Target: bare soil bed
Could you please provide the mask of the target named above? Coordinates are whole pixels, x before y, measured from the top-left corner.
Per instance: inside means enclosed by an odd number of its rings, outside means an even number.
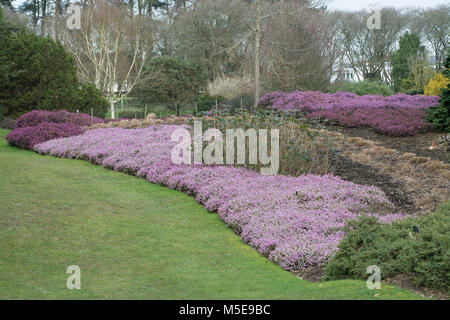
[[[376,142],[378,142],[384,147],[390,149],[395,149],[404,153],[414,153],[419,156],[424,157],[428,157],[434,160],[442,161],[446,163],[450,163],[450,152],[443,150],[429,150],[429,148],[432,144],[434,140],[439,134],[432,132],[424,133],[413,136],[399,137],[393,137],[391,136],[378,134],[370,128],[348,128],[336,126],[327,126],[327,130],[340,132],[349,137],[359,137]]]
[[[340,151],[332,160],[330,169],[332,173],[350,181],[366,185],[372,185],[380,187],[394,204],[398,212],[426,214],[434,210],[440,203],[450,200],[450,152],[443,150],[432,151],[428,149],[437,134],[429,133],[408,137],[391,137],[377,134],[370,129],[352,129],[333,126],[329,126],[321,132],[334,138],[335,144]]]
[[[395,206],[399,212],[415,212],[419,211],[412,200],[409,199],[409,196],[404,185],[401,181],[395,180],[390,176],[381,172],[375,167],[353,161],[347,157],[336,155],[331,162],[331,172],[335,175],[339,176],[345,180],[354,182],[359,184],[376,186],[382,189],[386,194],[389,199]]]

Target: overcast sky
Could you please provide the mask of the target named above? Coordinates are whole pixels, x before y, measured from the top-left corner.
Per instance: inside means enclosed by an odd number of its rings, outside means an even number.
[[[421,7],[419,8],[433,7],[440,4],[448,4],[450,0],[328,0],[328,8],[331,9],[348,10],[353,11],[357,10],[366,9],[372,4],[381,7],[387,6],[399,8],[412,7]]]

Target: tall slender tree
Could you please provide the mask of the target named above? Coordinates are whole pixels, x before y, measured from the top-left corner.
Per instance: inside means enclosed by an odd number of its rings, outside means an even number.
[[[423,54],[425,49],[421,44],[419,36],[416,34],[411,34],[407,32],[400,38],[399,45],[399,49],[392,55],[391,59],[393,68],[394,90],[397,91],[401,88],[402,79],[406,79],[409,75],[410,71],[410,64],[411,58],[417,57],[419,54]]]

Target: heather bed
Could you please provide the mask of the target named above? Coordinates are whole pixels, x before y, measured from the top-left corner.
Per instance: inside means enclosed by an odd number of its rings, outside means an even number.
[[[104,120],[81,113],[72,113],[65,110],[54,111],[38,110],[34,110],[21,116],[15,121],[14,130],[9,133],[6,138],[9,144],[17,146],[24,149],[31,149],[35,145],[50,140],[58,138],[73,136],[81,134],[85,131],[85,127],[95,124],[104,123]]]
[[[288,93],[274,92],[266,94],[259,102],[260,107],[286,112],[301,112],[310,120],[326,120],[331,123],[351,128],[370,127],[378,133],[396,136],[414,135],[431,129],[432,127],[426,120],[428,108],[439,104],[439,96],[427,96],[399,94],[385,97],[381,95],[370,95],[360,96],[348,92],[326,93],[310,91]]]
[[[217,211],[222,220],[240,235],[242,239],[270,259],[288,270],[296,270],[311,266],[324,264],[333,256],[344,234],[342,230],[346,221],[356,218],[363,214],[379,217],[381,221],[388,222],[403,218],[404,214],[393,214],[394,208],[381,190],[375,187],[361,186],[330,175],[323,176],[307,175],[298,177],[276,176],[262,176],[255,172],[242,168],[219,166],[197,166],[175,165],[171,163],[170,152],[175,143],[170,140],[171,132],[180,126],[161,125],[143,129],[124,129],[120,128],[91,130],[82,135],[48,141],[33,147],[38,153],[68,158],[84,159],[111,169],[124,172],[145,178],[149,181],[182,191],[193,196],[210,211]]]

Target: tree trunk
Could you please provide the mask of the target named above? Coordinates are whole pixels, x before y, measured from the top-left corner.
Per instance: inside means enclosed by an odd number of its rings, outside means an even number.
[[[55,11],[54,24],[55,40],[58,41],[59,37],[59,32],[58,28],[59,28],[58,20],[61,14],[61,10],[59,0],[55,0]]]
[[[255,42],[255,95],[254,99],[255,99],[253,108],[252,113],[256,111],[259,100],[260,92],[260,49],[261,27],[261,0],[256,0],[256,8],[257,14],[256,19]]]
[[[115,119],[115,114],[114,105],[114,101],[112,100],[110,101],[111,113],[111,119]]]
[[[42,3],[42,10],[41,27],[41,36],[44,36],[45,34],[45,26],[46,22],[45,18],[47,14],[46,12],[47,4],[47,0],[43,0]]]

